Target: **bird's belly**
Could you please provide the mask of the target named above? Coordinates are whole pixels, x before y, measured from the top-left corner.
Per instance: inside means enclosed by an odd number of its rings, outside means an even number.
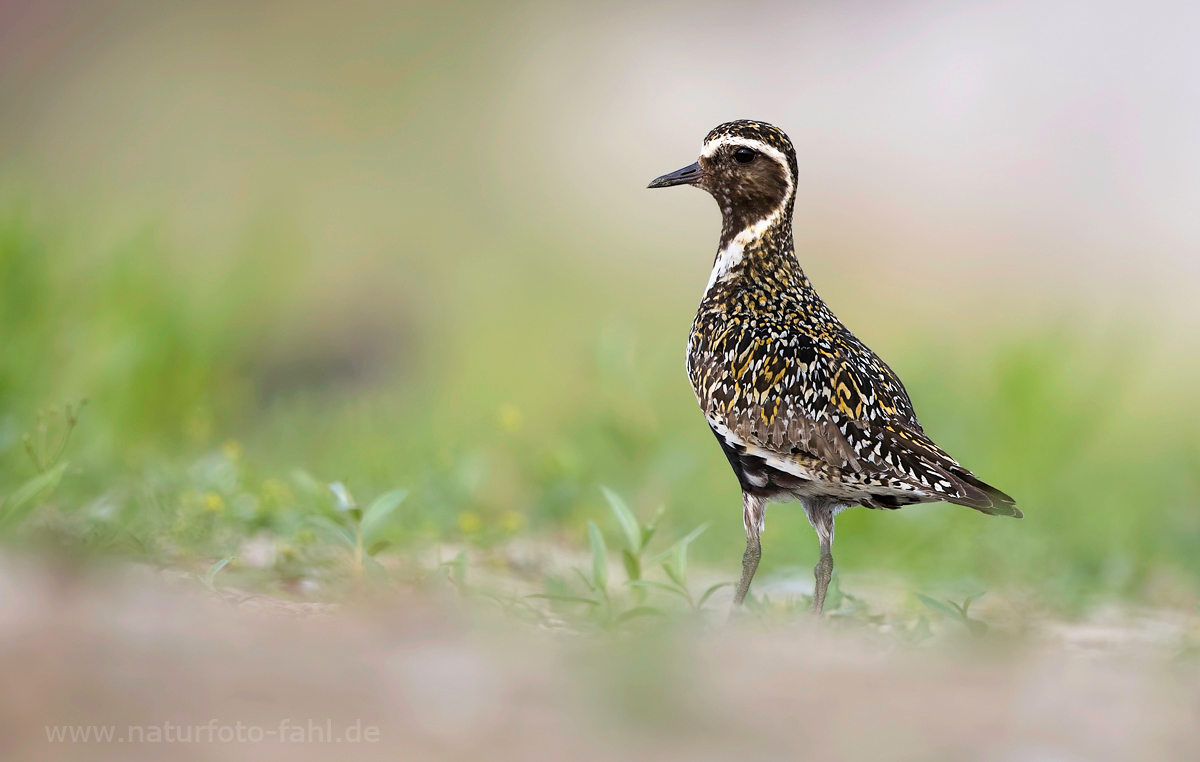
[[[765,498],[779,500],[816,498],[844,505],[862,505],[874,508],[896,508],[937,498],[914,491],[910,486],[897,483],[882,474],[839,469],[821,458],[801,450],[784,453],[770,450],[743,439],[719,420],[708,416],[708,422],[744,492]]]

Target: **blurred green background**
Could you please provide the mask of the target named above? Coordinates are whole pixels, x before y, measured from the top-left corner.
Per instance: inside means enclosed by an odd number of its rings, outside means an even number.
[[[1056,606],[1121,595],[1167,605],[1192,600],[1200,574],[1200,439],[1197,435],[1197,322],[1200,60],[1188,38],[1195,9],[990,3],[628,4],[35,2],[0,2],[0,496],[13,494],[39,472],[22,437],[38,438],[38,414],[86,397],[60,483],[2,530],[13,543],[37,542],[180,565],[236,553],[246,538],[265,531],[297,550],[276,563],[281,578],[302,576],[312,538],[304,518],[331,508],[316,482],[343,481],[361,501],[396,487],[412,490],[392,531],[393,554],[441,540],[488,547],[518,539],[583,546],[588,518],[614,531],[599,486],[615,488],[645,517],[663,503],[674,531],[713,521],[693,552],[732,576],[744,544],[737,484],[697,410],[683,370],[683,346],[715,249],[719,212],[702,193],[643,190],[647,180],[693,161],[706,130],[729,118],[765,118],[791,133],[801,159],[796,249],[832,309],[903,376],[928,432],[963,463],[1016,497],[1027,518],[1005,522],[947,505],[843,514],[837,527],[839,569],[897,571],[921,583],[968,578],[989,586],[1027,586]],[[763,571],[815,562],[816,540],[796,505],[770,508]],[[65,427],[60,413],[43,418],[50,450]]]

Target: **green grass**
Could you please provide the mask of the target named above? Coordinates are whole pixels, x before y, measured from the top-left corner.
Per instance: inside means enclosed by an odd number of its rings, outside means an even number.
[[[681,348],[694,298],[692,289],[652,278],[630,287],[627,276],[560,263],[556,252],[512,246],[502,264],[484,253],[460,262],[399,261],[395,279],[364,304],[336,290],[306,286],[304,237],[284,219],[250,231],[242,248],[222,254],[185,250],[152,225],[105,251],[90,251],[11,204],[0,212],[0,492],[3,539],[199,570],[237,553],[246,539],[265,531],[284,544],[272,568],[252,572],[260,585],[282,589],[313,575],[348,588],[376,557],[404,561],[438,541],[488,546],[525,536],[582,547],[639,549],[600,488],[609,486],[643,518],[666,506],[658,531],[661,543],[708,523],[690,547],[691,560],[736,573],[743,541],[737,486],[696,409],[682,372]],[[1080,319],[1078,323],[984,335],[971,345],[917,344],[884,352],[904,378],[928,432],[978,474],[1016,496],[1026,519],[993,519],[952,505],[914,506],[898,512],[850,511],[840,517],[835,555],[842,570],[897,572],[919,586],[971,579],[983,587],[1026,586],[1063,609],[1111,596],[1152,600],[1197,589],[1200,572],[1200,440],[1195,433],[1194,374],[1169,371],[1155,346],[1138,346],[1134,328],[1106,329]],[[769,509],[762,572],[815,562],[816,541],[796,505]],[[365,537],[327,486],[340,481],[363,507],[405,489],[408,497]],[[68,425],[61,405],[89,399],[58,465],[28,456],[24,434],[59,442]]]

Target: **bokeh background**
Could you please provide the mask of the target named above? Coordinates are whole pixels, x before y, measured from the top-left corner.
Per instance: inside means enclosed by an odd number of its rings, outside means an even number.
[[[696,408],[683,371],[683,345],[715,251],[720,216],[710,198],[695,190],[645,191],[649,179],[693,161],[709,128],[736,117],[767,120],[789,131],[799,155],[797,254],[832,309],[903,376],[928,432],[969,467],[1018,498],[1027,518],[1005,522],[946,505],[842,514],[837,531],[840,570],[898,573],[922,585],[963,579],[978,587],[1021,587],[1066,610],[1109,597],[1191,607],[1200,577],[1200,440],[1196,430],[1200,302],[1200,47],[1200,6],[1168,2],[677,3],[103,2],[8,0],[0,4],[0,495],[12,495],[50,464],[27,457],[23,434],[54,444],[66,428],[60,406],[87,397],[58,482],[1,529],[10,541],[187,567],[240,552],[248,538],[267,536],[281,548],[259,583],[283,588],[312,572],[322,541],[305,520],[333,508],[319,483],[341,481],[363,502],[392,488],[411,491],[389,532],[395,556],[445,541],[482,549],[518,541],[583,547],[589,519],[616,533],[599,487],[616,489],[644,517],[663,504],[673,533],[710,521],[693,557],[734,575],[743,541],[737,485]],[[784,504],[769,511],[762,574],[814,563],[817,544],[799,509]]]

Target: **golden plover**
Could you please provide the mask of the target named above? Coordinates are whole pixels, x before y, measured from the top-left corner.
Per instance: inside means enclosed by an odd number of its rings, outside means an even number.
[[[821,613],[833,566],[831,551],[835,515],[850,506],[893,509],[914,503],[944,501],[968,506],[987,514],[1022,517],[1012,498],[975,477],[935,444],[922,430],[903,384],[893,371],[836,318],[803,273],[794,251],[792,222],[798,164],[792,143],[783,131],[766,123],[742,120],[719,125],[707,135],[698,162],[652,181],[650,188],[690,184],[708,191],[720,205],[723,221],[716,259],[689,336],[686,371],[701,408],[741,485],[747,542],[734,606],[742,605],[761,556],[760,538],[768,500],[798,498],[820,542],[820,558],[815,568],[814,612]]]

